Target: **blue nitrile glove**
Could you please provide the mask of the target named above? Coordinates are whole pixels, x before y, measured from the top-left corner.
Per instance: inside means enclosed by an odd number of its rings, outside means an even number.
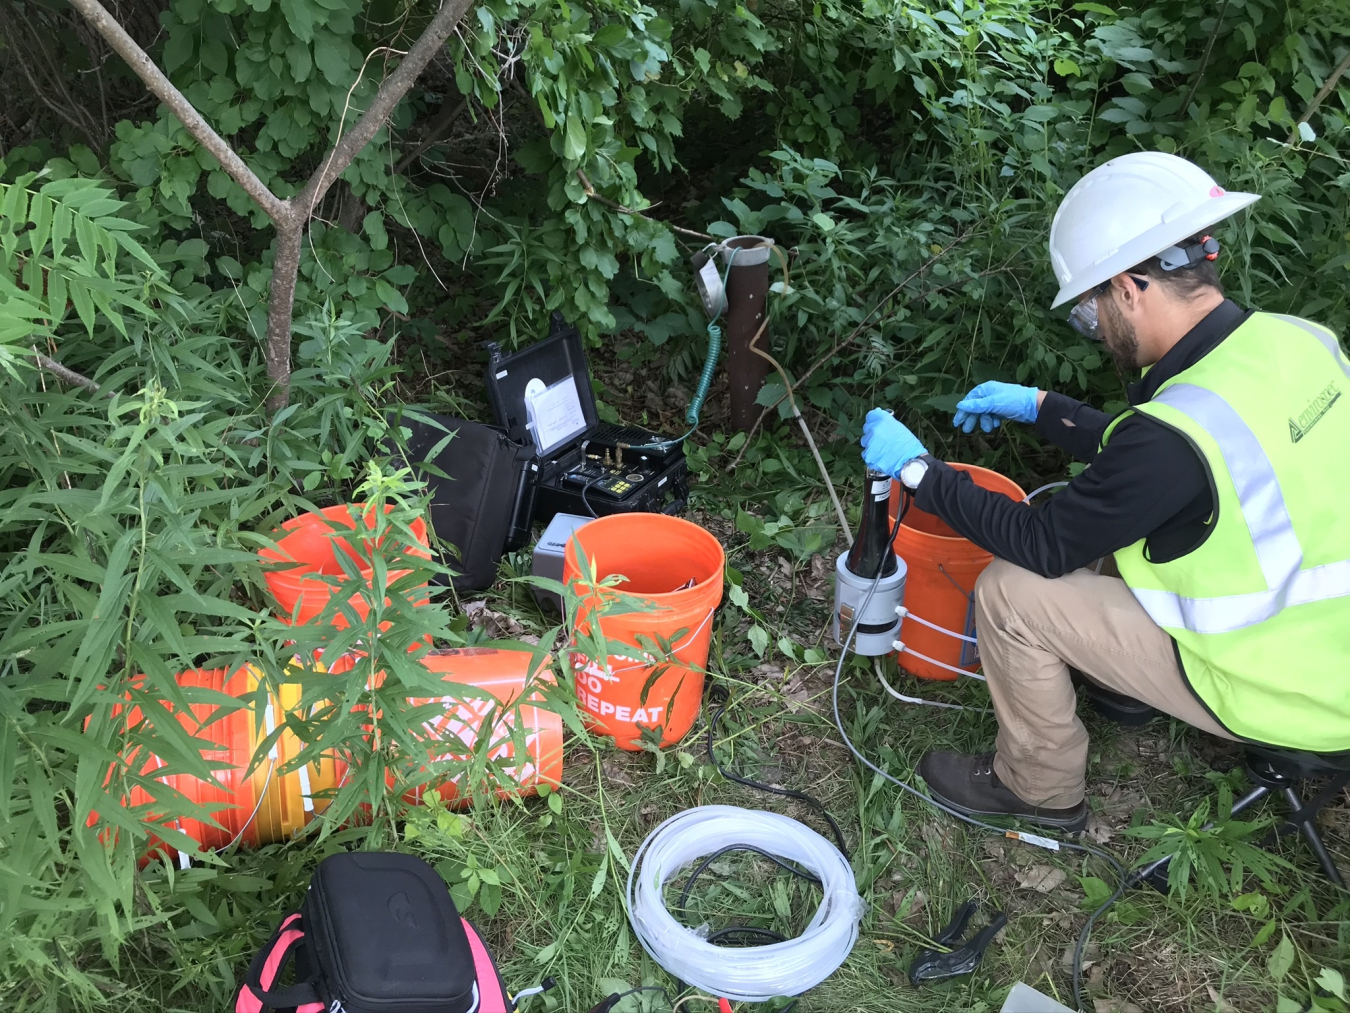
[[[998,427],[1000,419],[1029,423],[1035,422],[1038,412],[1037,400],[1040,390],[1031,387],[995,381],[986,381],[973,388],[957,405],[953,425],[967,433],[973,432],[977,420],[982,432],[991,432]]]
[[[875,407],[866,417],[861,442],[864,460],[869,469],[895,477],[907,462],[929,453],[911,431],[888,411]]]

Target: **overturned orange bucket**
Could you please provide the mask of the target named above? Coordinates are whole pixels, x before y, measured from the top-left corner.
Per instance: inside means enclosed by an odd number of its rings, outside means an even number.
[[[560,787],[563,765],[563,723],[559,714],[541,706],[537,687],[553,681],[550,657],[535,657],[531,653],[482,646],[431,651],[421,661],[433,673],[442,674],[446,687],[444,695],[412,701],[416,704],[437,703],[444,709],[436,718],[423,723],[433,761],[463,760],[484,734],[488,735],[487,759],[497,765],[505,781],[493,777],[490,786],[500,797],[537,794],[540,784]],[[458,799],[464,787],[456,776],[414,788],[404,796],[409,802],[420,803],[424,790],[436,788],[444,800]],[[491,700],[464,693],[455,686],[469,685],[491,694]],[[517,744],[523,744],[524,754],[517,757]],[[485,728],[491,715],[494,726]]]
[[[335,529],[340,526],[356,530],[359,515],[362,529],[373,530],[373,507],[362,504],[340,504],[317,512],[303,514],[284,523],[274,548],[269,547],[258,550],[258,556],[267,564],[299,564],[283,568],[269,568],[263,573],[268,589],[280,607],[282,621],[304,624],[316,618],[328,604],[336,587],[324,577],[343,578],[346,574],[337,554],[342,553],[355,563],[362,578],[368,582],[373,579],[373,570],[360,559],[351,546]],[[418,543],[411,551],[429,557],[426,521],[419,517],[410,527]],[[369,614],[369,603],[359,595],[353,595],[349,604],[362,621]],[[391,570],[386,577],[390,584],[405,574],[408,570]],[[346,617],[339,613],[334,618],[334,627],[346,628]]]
[[[904,604],[911,614],[953,633],[974,638],[974,589],[977,578],[992,561],[993,555],[961,536],[939,518],[911,505],[893,543],[895,552],[905,561],[908,569]],[[973,673],[980,665],[977,645],[932,628],[906,615],[900,631],[900,640],[911,650],[943,664],[934,664],[907,650],[896,655],[900,668],[920,678],[952,682],[959,677],[954,668]],[[976,485],[1019,502],[1026,498],[1024,491],[1012,480],[991,470],[972,465],[952,463],[948,466],[968,474]],[[900,485],[893,482],[889,509],[890,523],[894,525],[900,502]]]
[[[578,701],[588,728],[613,737],[620,748],[638,751],[643,733],[657,734],[663,747],[679,741],[692,728],[700,707],[715,611],[723,595],[725,554],[720,542],[704,528],[685,520],[661,514],[629,513],[612,515],[589,522],[574,533],[564,552],[563,583],[570,586],[576,581],[583,596],[576,619],[578,631],[589,632],[590,617],[599,610],[598,625],[610,655],[602,662],[575,650],[571,655]],[[578,558],[577,545],[600,581],[617,575],[625,578],[613,588],[589,587]]]
[[[285,719],[285,714],[299,705],[300,687],[283,683],[278,693],[268,698],[260,728],[253,708],[241,707],[221,715],[218,703],[195,704],[176,717],[188,733],[215,745],[201,754],[212,767],[218,785],[188,773],[166,774],[156,778],[202,808],[210,819],[183,817],[169,821],[150,813],[145,822],[178,830],[199,844],[199,850],[221,849],[237,842],[252,846],[287,840],[302,830],[328,806],[328,797],[345,775],[346,765],[327,756],[284,774],[279,771],[299,754],[304,745],[288,730],[283,731],[252,775],[244,775],[260,743]],[[250,664],[230,673],[227,669],[191,670],[176,676],[181,687],[240,697],[256,690],[261,674]],[[166,765],[159,757],[136,747],[121,760],[147,777]],[[148,790],[136,785],[128,792],[127,804],[137,807],[154,804]],[[143,719],[140,708],[133,706],[126,709],[125,720],[129,728]],[[172,855],[177,850],[160,840],[152,840],[150,850]]]

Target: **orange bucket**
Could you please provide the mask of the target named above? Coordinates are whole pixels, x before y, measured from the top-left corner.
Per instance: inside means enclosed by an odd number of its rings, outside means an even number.
[[[604,667],[576,651],[571,656],[578,701],[590,729],[613,737],[620,748],[637,751],[643,729],[660,730],[663,747],[679,741],[692,727],[699,711],[712,633],[713,615],[723,595],[725,552],[715,537],[704,528],[685,520],[661,514],[625,512],[594,520],[577,530],[564,551],[563,583],[569,586],[583,578],[577,556],[577,543],[600,579],[618,575],[625,578],[616,588],[581,589],[585,597],[578,610],[577,628],[587,630],[586,615],[598,605],[614,603],[617,614],[600,615],[598,624],[611,652]],[[660,642],[669,643],[671,661],[662,660],[652,653]],[[650,611],[622,611],[638,605]]]
[[[341,551],[358,564],[360,574],[368,581],[373,577],[372,568],[361,564],[349,544],[335,533],[334,525],[356,528],[355,514],[361,510],[364,529],[372,530],[369,515],[374,511],[363,504],[341,504],[313,513],[303,514],[284,523],[275,548],[261,548],[257,554],[267,564],[300,563],[285,569],[266,568],[264,576],[269,590],[281,608],[283,621],[290,623],[292,614],[298,624],[308,623],[321,613],[331,598],[334,586],[321,578],[346,576],[336,554]],[[429,546],[425,519],[419,518],[410,526],[421,548]],[[362,620],[369,614],[369,604],[358,594],[349,599],[351,606]],[[386,578],[390,584],[405,574],[408,570],[391,570]],[[334,619],[334,627],[345,628],[348,622],[339,612]],[[414,550],[420,555],[429,556],[429,552]],[[386,513],[393,507],[386,504]]]
[[[939,518],[912,505],[894,541],[894,550],[908,565],[904,605],[918,617],[953,632],[974,637],[974,588],[977,579],[994,557],[953,530]],[[919,654],[972,673],[980,666],[977,645],[957,639],[906,617],[901,627],[900,640]],[[1021,502],[1026,494],[1015,482],[996,472],[976,466],[953,463],[950,467],[968,473],[977,486]],[[920,659],[905,651],[896,656],[901,669],[925,680],[955,681],[958,674]],[[899,507],[899,483],[893,483],[889,511],[890,522],[893,526]]]
[[[302,750],[302,743],[289,731],[282,732],[268,758],[248,777],[243,776],[260,741],[275,727],[280,713],[299,704],[300,687],[283,684],[280,694],[268,702],[262,729],[258,729],[253,708],[241,707],[214,721],[218,708],[216,704],[195,704],[179,720],[190,735],[215,743],[218,748],[202,752],[205,760],[230,766],[213,770],[220,787],[190,774],[167,775],[159,779],[205,809],[220,826],[186,817],[167,824],[201,844],[198,850],[221,849],[237,841],[253,846],[289,839],[325,809],[329,801],[312,795],[336,789],[346,766],[325,757],[284,775],[276,772]],[[227,677],[227,669],[185,671],[177,677],[180,685],[240,696],[256,689],[260,673],[249,664]],[[146,775],[165,764],[160,758],[138,749],[123,759]],[[139,786],[129,792],[128,805],[139,806],[153,802],[152,796]],[[129,727],[142,719],[139,708],[130,707],[125,718]],[[172,856],[176,850],[156,839],[149,848]]]
[[[536,794],[541,782],[557,788],[561,783],[563,760],[563,723],[559,714],[527,702],[513,707],[531,683],[554,682],[548,656],[532,666],[532,653],[486,647],[473,647],[431,651],[421,659],[430,672],[442,674],[447,685],[446,696],[412,700],[416,704],[440,703],[445,713],[424,725],[430,743],[446,740],[472,749],[490,712],[495,712],[495,724],[491,730],[488,756],[511,780],[509,784],[495,785],[499,797]],[[427,788],[437,788],[445,801],[459,797],[461,788],[456,777],[445,782],[418,786],[404,796],[416,805]],[[500,706],[490,701],[455,693],[455,684],[466,684],[490,692]],[[522,762],[516,762],[513,733],[518,725],[524,728],[524,743],[527,755]],[[455,749],[433,755],[433,761],[465,758]]]

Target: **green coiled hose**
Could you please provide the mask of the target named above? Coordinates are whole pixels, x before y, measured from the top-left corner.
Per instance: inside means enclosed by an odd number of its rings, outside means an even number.
[[[708,346],[704,366],[695,392],[689,403],[685,418],[686,424],[692,427],[698,426],[701,409],[708,395],[713,380],[722,342],[722,331],[715,321],[707,324]]]
[[[706,400],[713,380],[722,342],[722,331],[717,322],[722,314],[720,310],[707,326],[708,346],[704,366],[696,389],[687,409],[685,418],[686,424],[694,428],[698,426],[701,409]],[[722,280],[723,293],[725,294],[728,278],[739,248],[734,246],[730,251]]]

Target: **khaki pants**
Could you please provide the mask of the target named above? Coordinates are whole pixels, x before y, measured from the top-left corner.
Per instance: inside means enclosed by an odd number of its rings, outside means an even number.
[[[1051,808],[1071,808],[1084,798],[1089,736],[1076,711],[1076,697],[1069,670],[1070,665],[1107,689],[1133,697],[1210,734],[1232,739],[1196,700],[1183,680],[1171,638],[1151,620],[1120,578],[1082,569],[1055,579],[1044,578],[1005,561],[996,559],[983,573],[975,588],[975,616],[981,657],[999,727],[994,768],[1001,781],[1026,802]]]

